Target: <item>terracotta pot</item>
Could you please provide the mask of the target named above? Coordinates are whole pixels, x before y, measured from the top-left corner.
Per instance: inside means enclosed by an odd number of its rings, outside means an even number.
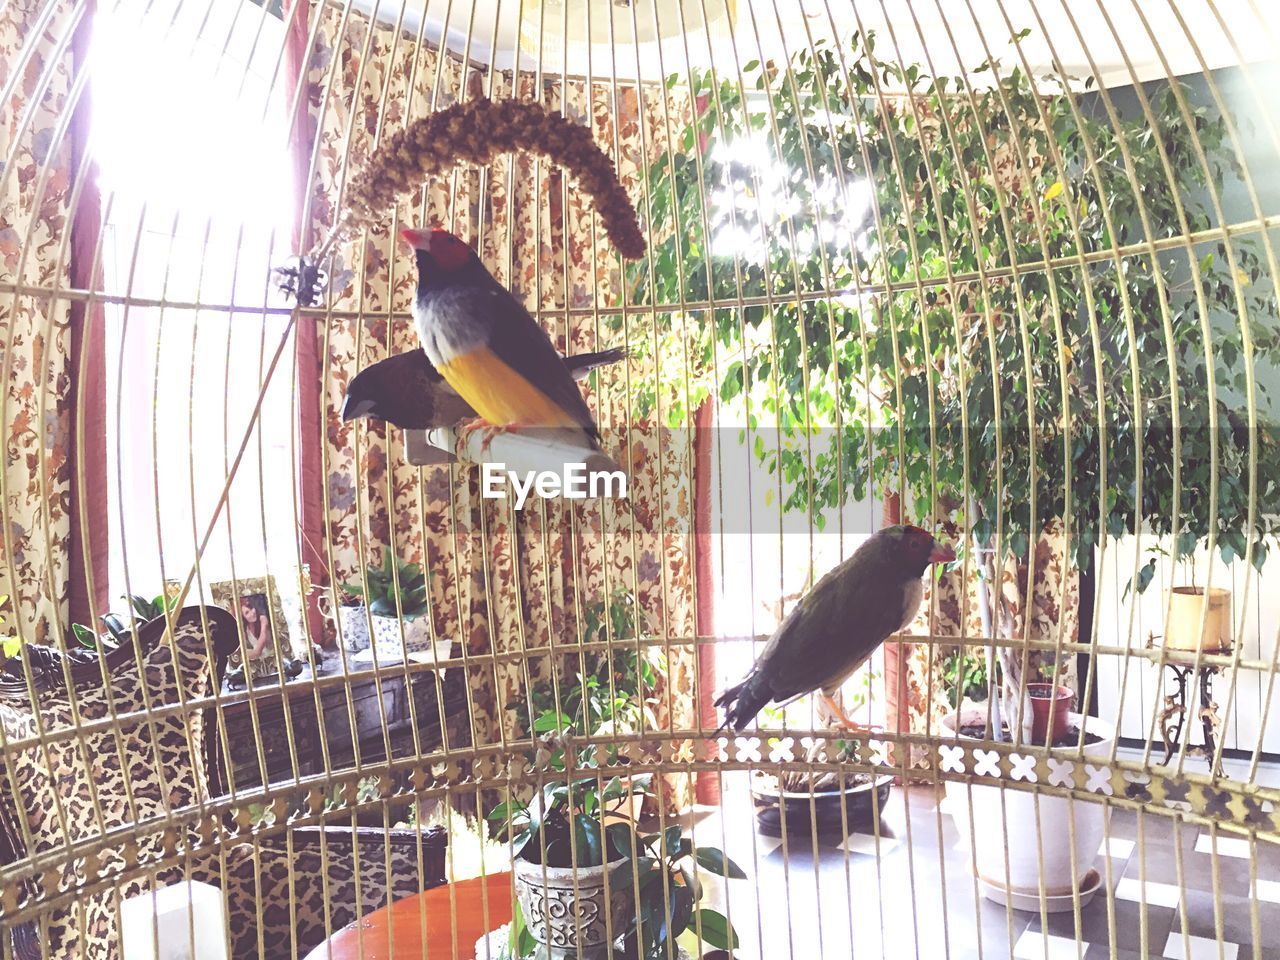
[[[1172,649],[1194,651],[1201,649],[1212,651],[1221,650],[1229,645],[1231,630],[1230,618],[1231,592],[1220,588],[1211,588],[1207,594],[1202,587],[1176,587],[1171,590],[1168,628],[1164,640],[1164,645]]]
[[[1068,733],[1068,718],[1075,695],[1070,688],[1050,683],[1031,683],[1026,686],[1033,711],[1031,739],[1034,744],[1053,743]],[[1046,737],[1052,711],[1053,736]]]
[[[613,951],[607,939],[610,928],[618,936],[634,916],[633,883],[630,861],[594,867],[547,867],[517,857],[513,864],[514,883],[525,924],[536,941],[546,947],[546,956],[552,960],[609,960]],[[609,875],[608,898],[605,889],[606,871]]]

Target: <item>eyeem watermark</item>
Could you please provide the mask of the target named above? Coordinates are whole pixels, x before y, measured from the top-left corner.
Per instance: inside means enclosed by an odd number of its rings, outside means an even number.
[[[624,471],[589,471],[585,463],[566,463],[560,473],[553,470],[523,471],[508,470],[505,462],[485,462],[482,466],[481,493],[484,498],[497,499],[505,497],[504,485],[508,484],[514,492],[516,509],[522,509],[531,492],[543,498],[563,497],[567,499],[581,499],[601,497],[626,498],[628,478]]]

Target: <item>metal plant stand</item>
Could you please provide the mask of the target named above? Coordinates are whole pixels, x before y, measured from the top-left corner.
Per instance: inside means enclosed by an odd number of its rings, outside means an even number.
[[[1223,776],[1220,759],[1215,762],[1217,732],[1221,722],[1212,691],[1213,680],[1222,668],[1212,664],[1201,664],[1197,671],[1194,652],[1166,651],[1167,658],[1161,665],[1173,675],[1173,690],[1165,694],[1164,707],[1158,717],[1166,752],[1162,763],[1168,765],[1181,741],[1189,712],[1188,699],[1188,687],[1195,673],[1198,692],[1198,714],[1203,732],[1205,756],[1214,776]],[[1218,654],[1230,653],[1229,648],[1212,651]],[[1154,646],[1157,638],[1151,637],[1148,646]]]

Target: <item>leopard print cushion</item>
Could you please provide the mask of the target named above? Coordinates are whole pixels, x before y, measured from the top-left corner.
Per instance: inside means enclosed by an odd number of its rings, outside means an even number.
[[[200,618],[185,611],[171,642],[161,640],[143,656],[141,675],[136,668],[118,670],[107,689],[77,690],[75,704],[81,723],[118,715],[107,729],[13,751],[11,770],[0,752],[0,804],[26,824],[18,832],[27,856],[96,837],[114,827],[163,817],[208,795],[201,710],[181,711],[150,720],[146,710],[179,703],[179,687],[187,698],[206,695],[212,673]],[[386,845],[378,837],[359,841],[360,883],[356,885],[356,854],[350,838],[328,843],[324,857],[316,845],[298,841],[290,855],[285,838],[204,851],[189,864],[128,881],[40,916],[34,936],[43,957],[73,960],[115,960],[119,955],[119,907],[123,899],[187,877],[223,887],[232,958],[290,958],[304,955],[328,935],[386,902],[420,892],[422,885],[417,843]],[[67,699],[51,696],[40,703],[39,722],[31,711],[0,703],[0,720],[7,741],[76,727],[75,716]],[[70,890],[91,879],[82,858],[28,885],[19,901],[28,902]],[[121,846],[106,846],[98,857],[103,868],[116,868],[161,855],[162,827],[139,838],[136,854]],[[443,881],[443,844],[423,854],[439,862],[428,869],[429,886]]]
[[[233,958],[261,957],[265,960],[285,960],[306,954],[333,933],[390,901],[414,895],[423,889],[417,854],[413,844],[403,845],[364,842],[359,845],[360,880],[357,893],[355,855],[349,844],[329,843],[324,856],[318,847],[295,845],[292,858],[282,846],[239,844],[227,854],[226,887]],[[193,869],[192,875],[216,885],[222,885],[216,871],[202,875]],[[437,851],[441,873],[443,869],[443,847]],[[387,874],[388,855],[391,863],[390,883]],[[425,859],[431,859],[431,851],[424,851]]]
[[[0,705],[0,721],[7,739],[56,734],[93,721],[115,719],[108,728],[13,752],[11,772],[0,755],[0,786],[7,811],[22,819],[17,832],[28,856],[99,837],[113,827],[165,817],[171,811],[189,807],[206,791],[202,762],[192,763],[193,755],[203,757],[203,719],[200,711],[149,718],[147,709],[177,704],[180,682],[186,697],[204,696],[209,686],[209,657],[198,616],[181,620],[171,642],[163,639],[143,656],[142,671],[122,668],[106,688],[77,688],[74,703],[56,694],[41,698],[39,714],[10,705]],[[108,956],[94,945],[115,944],[118,898],[135,895],[144,889],[140,880],[122,884],[106,896],[85,898],[68,910],[56,912],[41,922],[50,957]],[[52,879],[47,875],[29,886],[25,899],[55,895],[92,879],[82,858],[66,862]],[[119,845],[107,845],[99,854],[101,869],[114,871],[136,861],[137,855]],[[161,829],[139,839],[138,855],[160,855]]]

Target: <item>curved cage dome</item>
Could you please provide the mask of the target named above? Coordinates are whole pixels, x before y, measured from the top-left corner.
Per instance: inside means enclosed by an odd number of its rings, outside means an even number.
[[[49,0],[0,8],[0,411],[6,454],[0,477],[0,955],[17,957],[1038,956],[1269,956],[1280,895],[1280,728],[1271,720],[1280,644],[1279,502],[1280,17],[1268,3],[993,0],[869,4],[802,0],[272,0]]]

